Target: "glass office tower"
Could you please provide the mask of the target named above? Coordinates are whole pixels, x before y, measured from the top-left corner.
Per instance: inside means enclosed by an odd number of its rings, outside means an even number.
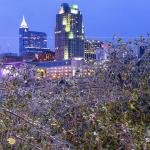
[[[84,34],[83,19],[82,15],[77,5],[68,6],[70,5],[66,3],[63,3],[60,8],[58,14],[56,15],[56,19],[55,38],[55,56],[56,60],[61,60],[76,59],[78,60],[83,59],[84,55]]]
[[[40,53],[48,53],[50,51],[47,47],[47,37],[46,33],[43,32],[29,31],[29,29],[24,17],[23,18],[21,25],[19,29],[19,52],[20,56],[25,57],[29,57],[34,58],[35,56],[35,54]]]

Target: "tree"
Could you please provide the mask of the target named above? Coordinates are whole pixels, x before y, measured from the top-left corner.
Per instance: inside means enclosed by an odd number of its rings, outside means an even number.
[[[82,67],[94,70],[94,74],[91,76],[85,76],[79,75],[80,71],[75,77],[66,78],[55,81],[47,80],[49,79],[38,80],[36,77],[36,68],[32,66],[24,64],[19,68],[8,68],[9,70],[7,74],[1,79],[0,84],[1,102],[0,100],[0,133],[1,149],[61,149],[65,148],[78,149],[97,149],[108,149],[112,150],[119,149],[149,149],[149,127],[150,89],[150,76],[149,72],[150,68],[150,53],[148,49],[141,59],[139,60],[133,55],[132,51],[128,46],[129,42],[125,43],[119,39],[117,44],[115,47],[112,42],[109,51],[109,60],[103,63],[93,62]],[[136,43],[141,43],[141,37]],[[142,41],[148,43],[148,39]]]

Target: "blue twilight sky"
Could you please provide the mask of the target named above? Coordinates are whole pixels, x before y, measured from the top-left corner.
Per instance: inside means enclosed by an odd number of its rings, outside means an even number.
[[[5,52],[18,52],[18,29],[20,25],[23,15],[24,15],[29,26],[31,30],[39,31],[43,31],[47,33],[48,37],[48,45],[53,51],[54,47],[54,36],[55,18],[55,14],[57,13],[61,3],[66,2],[73,4],[75,3],[78,4],[84,18],[85,32],[85,36],[94,39],[103,39],[111,37],[115,33],[119,36],[121,36],[125,38],[129,38],[136,37],[140,35],[144,35],[148,32],[150,32],[150,0],[0,0],[0,53]]]

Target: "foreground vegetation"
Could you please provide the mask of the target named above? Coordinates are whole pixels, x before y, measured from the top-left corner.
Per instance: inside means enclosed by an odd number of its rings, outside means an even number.
[[[139,60],[135,58],[130,48],[128,48],[130,42],[125,44],[119,39],[117,44],[117,48],[110,48],[109,52],[110,52],[108,61],[101,63],[97,63],[93,62],[83,67],[89,67],[94,69],[96,73],[91,77],[82,77],[79,71],[75,77],[55,81],[51,81],[46,79],[40,80],[35,80],[35,72],[36,68],[28,65],[23,65],[18,69],[12,67],[9,74],[1,79],[0,86],[0,149],[9,150],[30,150],[28,149],[51,150],[73,149],[94,150],[146,150],[150,149],[150,67],[150,51],[147,49],[144,56]],[[144,44],[149,42],[149,39],[146,40],[141,37],[138,41],[133,41],[137,44]]]

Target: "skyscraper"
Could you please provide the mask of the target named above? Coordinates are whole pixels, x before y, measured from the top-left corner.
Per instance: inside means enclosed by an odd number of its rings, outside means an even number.
[[[24,57],[26,58],[33,59],[35,58],[35,54],[43,54],[41,53],[46,54],[50,52],[50,51],[47,47],[47,37],[46,33],[43,32],[29,31],[29,29],[24,17],[23,18],[21,25],[19,29],[19,55]]]
[[[82,59],[84,56],[84,34],[83,19],[82,15],[77,5],[68,6],[70,5],[66,3],[63,3],[60,8],[58,14],[56,15],[56,19],[55,38],[55,56],[56,60],[60,60],[77,59]]]

